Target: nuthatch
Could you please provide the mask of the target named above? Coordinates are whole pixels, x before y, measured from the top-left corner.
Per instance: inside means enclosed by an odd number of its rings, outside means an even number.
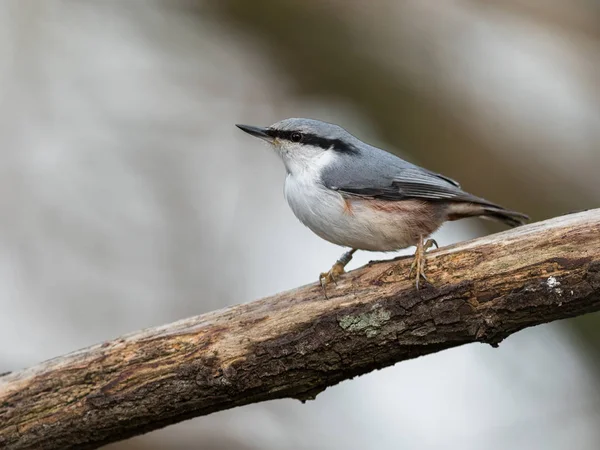
[[[245,125],[236,125],[242,130],[271,144],[283,161],[287,172],[284,190],[286,200],[298,219],[320,237],[335,244],[350,248],[327,272],[321,274],[319,279],[323,287],[341,275],[356,250],[378,251],[385,252],[416,246],[416,252],[409,276],[415,271],[418,290],[420,277],[427,281],[425,274],[425,252],[433,245],[437,245],[433,239],[424,240],[445,222],[476,216],[500,221],[512,227],[523,224],[529,219],[526,215],[512,211],[463,191],[456,181],[410,163],[392,154],[363,142],[339,126],[312,119],[289,118],[265,128]]]

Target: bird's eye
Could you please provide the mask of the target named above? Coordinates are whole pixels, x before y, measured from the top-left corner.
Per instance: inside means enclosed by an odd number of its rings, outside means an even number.
[[[296,143],[301,141],[302,139],[302,134],[298,132],[293,132],[291,135],[291,140]]]

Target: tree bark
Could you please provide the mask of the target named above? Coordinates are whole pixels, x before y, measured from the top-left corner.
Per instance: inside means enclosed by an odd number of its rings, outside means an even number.
[[[506,336],[527,327],[600,310],[600,208],[541,222],[430,252],[426,263],[430,284],[418,291],[407,277],[412,258],[408,257],[373,263],[344,275],[335,286],[328,288],[328,299],[317,284],[125,336],[0,377],[0,447],[4,449],[51,449],[94,448],[194,417],[255,402],[290,397],[305,401],[343,380],[408,359],[468,343],[482,342],[497,346]]]

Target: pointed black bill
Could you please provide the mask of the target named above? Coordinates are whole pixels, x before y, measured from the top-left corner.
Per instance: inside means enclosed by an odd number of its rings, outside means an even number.
[[[264,128],[252,126],[248,125],[236,124],[237,127],[243,131],[255,137],[270,141],[273,139],[268,133],[268,128]]]

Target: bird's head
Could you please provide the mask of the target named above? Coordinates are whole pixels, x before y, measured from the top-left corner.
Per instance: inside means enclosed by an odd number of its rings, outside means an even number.
[[[282,159],[288,172],[294,174],[320,166],[331,157],[335,157],[335,154],[349,154],[358,152],[358,140],[344,129],[336,125],[312,119],[296,118],[288,118],[267,127],[260,127],[245,125],[235,125],[240,129],[271,144]]]

